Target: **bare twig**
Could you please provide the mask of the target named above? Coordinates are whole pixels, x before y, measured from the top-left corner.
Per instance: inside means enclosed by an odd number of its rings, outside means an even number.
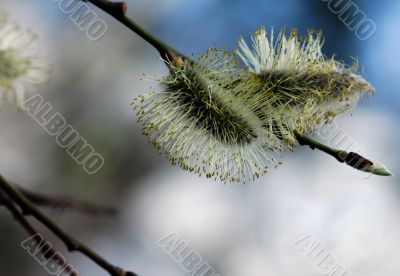
[[[66,245],[67,249],[71,252],[76,251],[80,252],[85,255],[113,276],[132,276],[137,275],[131,272],[127,272],[120,268],[111,264],[95,252],[85,245],[71,237],[52,221],[41,211],[30,202],[19,190],[14,187],[9,183],[0,175],[0,189],[14,202],[19,206],[24,216],[31,215],[46,227],[58,237]]]

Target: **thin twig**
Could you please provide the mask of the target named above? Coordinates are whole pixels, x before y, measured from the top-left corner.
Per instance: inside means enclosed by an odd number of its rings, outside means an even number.
[[[43,237],[27,219],[23,215],[6,194],[0,190],[0,205],[3,205],[11,214],[14,218],[22,227],[25,231],[35,239],[38,244],[41,244],[45,242],[41,237]],[[61,264],[65,262],[65,261],[56,251],[53,247],[40,246],[40,251],[42,252],[42,256],[48,260],[55,259]],[[64,272],[71,273],[73,272],[73,268],[70,266],[65,266]]]
[[[15,188],[9,183],[0,175],[0,187],[8,197],[14,201],[22,210],[22,214],[26,216],[28,215],[32,216],[40,222],[57,236],[66,245],[67,249],[71,252],[76,251],[80,252],[85,255],[113,276],[132,276],[137,275],[131,272],[127,272],[120,268],[111,264],[95,252],[85,245],[71,237],[52,221],[41,211],[30,202],[19,190]]]

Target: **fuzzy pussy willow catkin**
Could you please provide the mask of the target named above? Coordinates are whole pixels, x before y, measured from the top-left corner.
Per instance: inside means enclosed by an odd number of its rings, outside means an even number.
[[[237,64],[233,59],[231,54],[222,50],[210,49],[195,62],[185,61],[176,65],[170,64],[170,75],[160,80],[163,88],[162,92],[153,92],[140,97],[135,101],[134,105],[139,108],[138,115],[139,121],[144,125],[143,132],[155,146],[163,152],[173,164],[177,164],[186,170],[193,171],[199,174],[229,182],[236,182],[255,178],[267,172],[268,165],[277,163],[274,158],[274,152],[283,149],[282,141],[268,131],[264,126],[263,113],[258,107],[257,100],[249,93],[244,93],[234,88],[237,77]]]
[[[36,35],[29,31],[21,30],[19,25],[8,18],[8,15],[0,11],[0,104],[12,102],[18,106],[23,103],[26,87],[31,84],[36,84],[48,81],[49,69],[48,64],[40,57],[38,45],[36,43]]]
[[[354,106],[362,93],[373,89],[357,72],[357,67],[348,67],[333,59],[326,59],[321,52],[321,34],[310,33],[304,42],[293,33],[288,36],[281,30],[276,40],[268,38],[264,28],[259,28],[253,38],[253,45],[251,49],[242,38],[236,53],[248,67],[242,68],[233,53],[212,48],[200,57],[197,61],[179,60],[169,62],[170,75],[159,79],[163,90],[149,93],[136,99],[133,104],[138,110],[138,119],[143,125],[143,133],[155,147],[164,153],[173,164],[177,164],[186,170],[227,182],[243,182],[257,178],[267,172],[270,166],[275,167],[280,163],[277,159],[281,152],[292,148],[296,143],[295,132],[303,133],[316,131],[321,125],[327,123],[338,114]]]
[[[361,76],[357,73],[359,65],[348,66],[332,58],[326,58],[322,53],[321,49],[323,44],[321,33],[311,31],[305,39],[297,36],[297,30],[292,30],[291,35],[286,35],[283,28],[275,39],[273,29],[268,37],[264,27],[260,27],[252,37],[253,46],[250,48],[242,37],[239,42],[239,49],[235,51],[241,59],[247,66],[251,80],[250,81],[254,93],[261,94],[270,99],[274,98],[282,113],[281,119],[289,130],[296,130],[300,132],[316,132],[323,124],[331,122],[337,115],[354,107],[365,92],[374,92],[374,88]]]

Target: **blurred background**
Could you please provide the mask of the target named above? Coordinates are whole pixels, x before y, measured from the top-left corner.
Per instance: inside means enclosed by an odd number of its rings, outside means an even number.
[[[155,51],[142,40],[108,15],[90,6],[108,26],[107,34],[97,41],[91,41],[60,9],[57,1],[0,0],[1,8],[24,27],[32,29],[39,35],[42,51],[50,61],[53,69],[51,82],[29,93],[40,93],[105,159],[105,165],[99,173],[89,176],[27,113],[4,107],[0,112],[0,174],[30,189],[116,207],[120,213],[117,217],[86,216],[73,211],[49,210],[48,215],[75,237],[89,245],[111,262],[144,276],[170,276],[190,275],[157,245],[157,241],[174,231],[221,275],[237,276],[241,275],[262,276],[266,275],[315,276],[323,274],[293,244],[303,237],[311,234],[353,275],[374,275],[397,276],[400,272],[400,233],[399,145],[400,75],[400,38],[397,34],[400,21],[400,2],[395,0],[379,1],[375,0],[353,1],[376,25],[377,31],[369,40],[361,40],[329,10],[326,2],[319,0],[201,0],[128,0],[128,15],[147,29],[185,54],[201,53],[213,45],[233,49],[241,35],[247,38],[260,24],[268,28],[296,27],[303,36],[310,29],[323,29],[325,36],[324,52],[351,63],[351,57],[357,57],[368,79],[376,87],[377,93],[370,99],[362,102],[357,110],[338,119],[337,124],[354,143],[351,149],[359,150],[384,163],[395,175],[391,177],[365,176],[322,153],[301,147],[286,155],[282,166],[253,183],[227,185],[199,177],[172,166],[145,140],[130,104],[139,95],[158,88],[155,82],[141,79],[144,75],[165,75],[167,70]],[[28,236],[5,209],[0,209],[0,274],[10,276],[36,276],[49,274],[18,245]],[[96,276],[109,275],[79,253],[70,254],[50,233],[39,227],[45,235],[82,275]]]

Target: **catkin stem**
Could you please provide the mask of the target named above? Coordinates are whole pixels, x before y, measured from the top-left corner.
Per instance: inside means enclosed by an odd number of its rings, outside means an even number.
[[[310,138],[295,131],[294,133],[300,145],[306,145],[310,146],[310,148],[314,150],[315,148],[332,156],[340,162],[344,162],[343,155],[344,151],[338,150],[325,145]]]

